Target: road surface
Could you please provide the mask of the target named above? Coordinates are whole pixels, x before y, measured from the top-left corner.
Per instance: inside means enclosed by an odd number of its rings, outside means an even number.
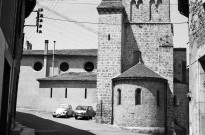
[[[74,117],[66,118],[53,118],[51,114],[45,113],[41,113],[34,111],[36,110],[20,109],[18,107],[16,117],[16,121],[21,123],[22,125],[35,129],[35,134],[38,135],[146,135],[144,134],[140,134],[127,131],[124,130],[112,125],[102,124],[96,123],[95,120],[85,120],[79,119],[81,120],[75,120]]]

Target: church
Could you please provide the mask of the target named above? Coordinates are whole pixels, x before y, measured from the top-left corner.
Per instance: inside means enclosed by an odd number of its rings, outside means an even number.
[[[51,111],[60,103],[66,103],[71,104],[74,108],[78,105],[92,105],[96,111],[96,122],[114,124],[123,128],[138,132],[147,133],[168,134],[174,130],[184,134],[188,134],[188,107],[189,101],[187,97],[188,89],[188,74],[186,66],[186,48],[173,48],[173,26],[170,20],[170,0],[163,0],[102,0],[101,4],[96,8],[99,14],[98,37],[98,49],[87,49],[57,50],[53,51],[48,49],[49,44],[47,40],[45,42],[45,50],[25,50],[23,53],[19,81],[17,107],[25,107],[35,109],[42,111]]]

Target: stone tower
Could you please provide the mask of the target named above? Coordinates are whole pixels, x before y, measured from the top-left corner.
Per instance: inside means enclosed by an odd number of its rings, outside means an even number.
[[[111,79],[116,76],[124,72],[135,65],[139,61],[149,68],[163,77],[168,80],[168,99],[172,98],[170,96],[173,91],[173,56],[172,25],[170,22],[170,5],[169,0],[103,0],[98,7],[99,16],[99,20],[98,55],[98,65],[97,88],[97,118],[105,122],[112,122],[111,120],[113,111],[112,108],[112,84]],[[167,122],[170,127],[172,119],[168,117]],[[167,110],[168,114],[166,115],[171,116],[172,110]],[[171,102],[168,102],[168,106],[171,106]],[[167,107],[170,109],[171,107]]]
[[[121,54],[123,42],[123,17],[124,8],[120,0],[111,1],[107,0],[103,0],[99,6],[98,7],[99,17],[99,21],[98,46],[97,78],[97,111],[96,118],[102,122],[107,123],[111,123],[112,107],[112,83],[111,79],[115,76],[120,74],[121,72]]]

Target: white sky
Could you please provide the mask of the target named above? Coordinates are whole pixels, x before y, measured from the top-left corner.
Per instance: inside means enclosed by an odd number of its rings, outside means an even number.
[[[98,42],[98,38],[96,34],[81,27],[72,22],[62,21],[66,19],[59,16],[49,11],[44,8],[43,14],[45,18],[43,20],[42,27],[42,34],[36,33],[36,27],[30,27],[26,26],[24,30],[25,34],[25,39],[31,42],[33,46],[33,50],[40,50],[44,49],[44,41],[49,39],[49,49],[53,49],[53,41],[56,41],[56,49],[84,49],[97,48]],[[59,12],[62,16],[69,18],[70,20],[74,20],[80,22],[87,22],[98,23],[98,13],[96,8],[102,0],[38,0],[40,4],[47,7],[53,11]],[[179,14],[178,9],[177,0],[171,0],[171,21],[174,25],[174,47],[187,47],[188,39],[188,23],[183,23],[188,21],[189,19]],[[25,25],[35,25],[36,19],[36,12],[33,12],[26,20]],[[81,23],[78,24],[92,28],[95,32],[99,29],[97,24]],[[57,20],[49,19],[47,18],[61,19]],[[182,23],[184,24],[175,24],[176,23]],[[36,10],[37,8],[40,6],[36,6]]]

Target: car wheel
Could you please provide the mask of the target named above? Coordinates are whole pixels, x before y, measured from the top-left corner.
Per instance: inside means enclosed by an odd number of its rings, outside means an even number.
[[[53,115],[54,119],[56,116]]]
[[[90,117],[88,116],[87,115],[86,120],[89,120]]]
[[[77,116],[75,116],[75,119],[77,119]]]
[[[65,118],[68,118],[68,114],[66,112]]]
[[[92,120],[92,116],[91,116],[88,118]]]

